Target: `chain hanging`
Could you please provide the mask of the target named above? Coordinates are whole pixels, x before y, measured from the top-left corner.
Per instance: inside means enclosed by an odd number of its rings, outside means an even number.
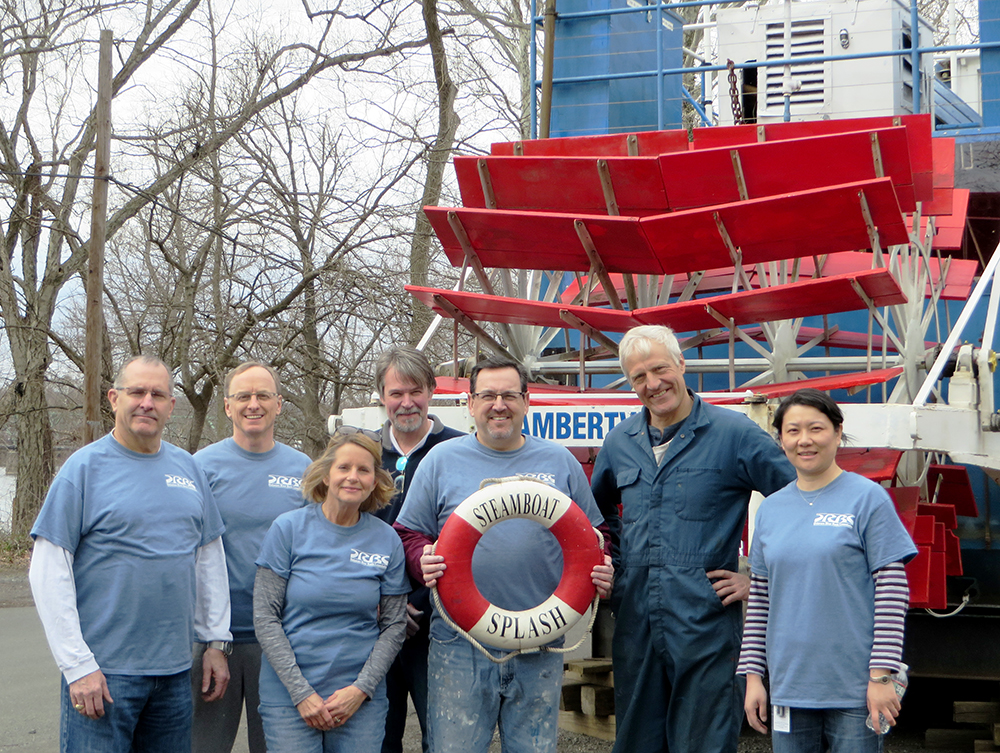
[[[730,89],[730,95],[734,124],[739,125],[744,124],[744,118],[735,65],[733,59],[727,59],[728,79]]]

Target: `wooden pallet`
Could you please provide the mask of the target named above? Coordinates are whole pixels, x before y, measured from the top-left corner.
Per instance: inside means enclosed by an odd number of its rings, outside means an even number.
[[[615,736],[614,689],[612,666],[610,659],[594,658],[566,662],[560,706],[559,721],[560,727],[568,731],[613,741]]]
[[[953,721],[962,724],[975,725],[975,729],[936,731],[943,736],[947,733],[963,733],[973,738],[973,750],[977,752],[996,751],[1000,750],[1000,702],[992,701],[972,701],[964,702],[956,701],[953,705]]]

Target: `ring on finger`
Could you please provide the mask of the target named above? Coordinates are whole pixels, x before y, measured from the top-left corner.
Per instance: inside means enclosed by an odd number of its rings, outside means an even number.
[[[335,717],[334,720],[336,724],[341,724],[342,721],[340,717]]]
[[[79,711],[81,711],[85,708],[84,704],[79,704],[79,703],[74,705],[74,708]]]

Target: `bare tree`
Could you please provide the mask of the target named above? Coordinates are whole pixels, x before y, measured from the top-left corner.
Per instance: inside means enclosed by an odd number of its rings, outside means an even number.
[[[448,164],[460,120],[455,108],[457,88],[449,73],[448,58],[438,17],[437,0],[423,0],[423,16],[429,42],[437,91],[438,107],[438,123],[436,136],[428,152],[426,172],[420,206],[436,205],[441,197],[445,171]],[[428,284],[432,245],[433,231],[424,213],[418,209],[410,252],[410,284],[425,286]],[[412,323],[409,339],[411,344],[416,344],[430,324],[431,315],[428,309],[418,302],[412,301]]]
[[[497,0],[487,3],[478,3],[471,0],[451,0],[440,7],[440,14],[454,30],[461,48],[455,52],[461,79],[461,85],[478,104],[476,109],[482,113],[484,107],[494,114],[495,120],[486,131],[498,131],[504,139],[530,138],[530,100],[533,83],[530,73],[531,39],[530,3],[525,0]],[[539,60],[545,43],[543,35],[538,34]],[[510,97],[511,83],[517,97]]]
[[[131,0],[83,5],[69,1],[30,7],[12,0],[0,2],[0,37],[5,53],[0,58],[0,78],[20,85],[0,111],[0,199],[5,247],[0,264],[0,307],[16,376],[10,414],[17,415],[19,468],[13,519],[14,534],[28,531],[53,471],[51,428],[48,421],[45,381],[52,358],[51,337],[57,327],[56,312],[65,285],[83,270],[88,243],[81,233],[81,190],[94,147],[94,120],[92,112],[78,113],[80,92],[87,91],[85,69],[97,46],[87,41],[96,24],[129,25],[135,38],[118,42],[119,64],[111,89],[116,101],[137,96],[129,87],[140,81],[139,72],[152,60],[159,70],[186,71],[218,36],[209,0],[166,0],[158,5]],[[112,165],[128,161],[136,178],[130,182],[116,177],[118,203],[107,224],[109,240],[197,167],[203,165],[256,117],[328,70],[392,56],[427,44],[424,38],[408,36],[396,42],[395,14],[387,4],[360,13],[330,12],[314,22],[303,37],[291,44],[249,45],[238,54],[253,64],[235,68],[243,77],[229,81],[225,99],[214,97],[211,113],[175,128],[167,117],[158,124],[116,128],[117,143]],[[230,66],[210,65],[204,91],[213,92],[221,72]],[[256,313],[244,311],[236,330],[250,331],[256,324]],[[78,344],[62,339],[55,342],[74,361]],[[360,33],[339,39],[342,28],[360,24]],[[150,105],[138,109],[131,98],[133,116],[154,114]],[[190,23],[201,6],[207,12],[200,25]],[[194,392],[195,401],[210,399],[210,393]],[[198,274],[191,270],[188,285],[198,285]],[[159,150],[163,145],[171,146],[172,155]]]
[[[281,371],[286,404],[297,407],[296,442],[313,455],[326,446],[325,415],[339,410],[342,397],[366,392],[368,377],[357,372],[369,364],[381,336],[398,342],[402,328],[401,280],[405,280],[405,256],[400,252],[408,236],[400,229],[399,187],[420,157],[396,150],[377,161],[362,135],[335,128],[326,114],[318,114],[293,96],[254,118],[204,169],[193,171],[160,197],[159,205],[144,210],[145,224],[121,240],[109,262],[109,298],[114,306],[116,339],[133,351],[150,350],[178,368],[178,383],[191,408],[183,444],[193,450],[199,447],[213,397],[225,371],[250,356],[270,363]],[[129,274],[129,267],[144,270],[139,276]]]
[[[400,250],[406,240],[399,205],[412,206],[410,198],[402,196],[401,183],[415,171],[420,155],[412,146],[374,155],[364,134],[353,134],[343,128],[337,136],[328,120],[304,118],[289,101],[276,122],[266,123],[239,142],[258,168],[263,188],[258,194],[259,216],[289,255],[285,263],[303,277],[302,293],[275,322],[277,339],[270,335],[273,362],[284,370],[286,399],[298,408],[303,421],[299,435],[305,452],[318,455],[327,441],[325,415],[340,411],[343,398],[368,391],[368,376],[362,372],[383,341],[397,339],[404,322],[400,279],[405,279],[406,265]]]

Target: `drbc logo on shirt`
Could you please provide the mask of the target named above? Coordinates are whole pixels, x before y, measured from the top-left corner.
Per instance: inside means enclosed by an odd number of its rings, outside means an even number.
[[[293,477],[273,474],[269,474],[268,481],[268,486],[273,488],[300,489],[301,485],[301,479],[297,477]]]
[[[175,487],[188,489],[192,491],[197,491],[195,484],[192,480],[185,477],[173,474],[165,474],[166,484],[169,487]]]
[[[377,554],[366,553],[353,548],[351,551],[350,561],[358,563],[367,566],[385,569],[389,563],[389,556]]]
[[[817,512],[813,525],[818,526],[853,527],[855,516],[851,514],[818,513]]]
[[[535,473],[526,472],[517,474],[525,477],[537,479],[537,480],[550,485],[554,485],[556,480],[554,474],[537,472]]]

